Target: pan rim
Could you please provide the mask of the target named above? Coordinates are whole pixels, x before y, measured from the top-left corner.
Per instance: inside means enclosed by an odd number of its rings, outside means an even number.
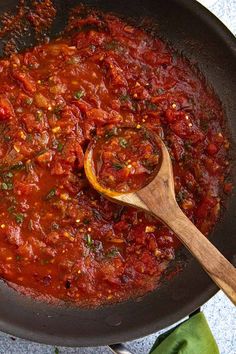
[[[131,340],[151,334],[163,328],[159,323],[155,323],[153,322],[149,323],[144,327],[137,325],[127,331],[127,334],[125,329],[121,329],[119,333],[112,334],[108,332],[105,336],[99,338],[95,335],[94,337],[86,337],[82,338],[78,336],[64,338],[60,336],[49,334],[43,331],[30,331],[29,328],[18,326],[15,324],[5,322],[0,319],[0,330],[11,335],[45,344],[58,345],[66,347],[89,346],[97,346],[117,343],[118,342]],[[229,30],[218,18],[202,5],[195,0],[190,1],[188,0],[173,0],[174,2],[183,4],[186,8],[190,8],[194,12],[198,12],[205,23],[206,21],[210,27],[214,29],[214,33],[224,41],[227,47],[232,54],[232,56],[236,58],[236,43],[234,35]],[[207,286],[203,292],[199,296],[199,294],[189,303],[185,304],[178,312],[171,315],[172,316],[167,315],[163,320],[165,323],[165,327],[173,324],[172,317],[175,317],[174,322],[179,321],[197,308],[201,306],[214,295],[216,294],[218,288],[215,286],[210,279],[207,282]]]

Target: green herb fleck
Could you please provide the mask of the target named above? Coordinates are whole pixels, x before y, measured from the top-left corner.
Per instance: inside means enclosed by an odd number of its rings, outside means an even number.
[[[75,92],[74,97],[79,100],[80,99],[85,95],[84,91],[82,90],[78,90],[80,91]]]
[[[9,213],[13,213],[15,211],[16,207],[16,206],[13,205],[11,206],[7,209]]]
[[[32,134],[27,134],[26,139],[26,140],[31,142],[33,139],[33,138]]]
[[[63,144],[57,140],[53,140],[52,144],[52,148],[57,149],[58,152],[61,152],[63,150],[64,144]]]
[[[84,224],[87,225],[90,223],[90,220],[85,218],[83,221]]]
[[[117,162],[114,162],[112,165],[115,170],[117,170],[117,171],[122,169],[123,167],[123,165]]]
[[[57,230],[61,227],[55,222],[52,222],[51,227],[52,230]]]
[[[126,139],[124,138],[120,138],[119,141],[119,145],[124,148],[126,148],[128,145],[128,143]]]
[[[4,139],[7,143],[8,142],[11,140],[11,137],[6,135],[5,137],[4,135]]]
[[[191,148],[192,145],[191,141],[187,140],[184,142],[184,147],[187,149]]]
[[[4,178],[12,178],[13,176],[14,175],[10,172],[8,172],[4,174]]]
[[[119,251],[118,250],[114,248],[114,249],[109,250],[106,254],[106,257],[111,258],[116,257],[119,253]]]
[[[32,231],[34,229],[33,224],[33,222],[31,218],[28,225],[28,229]]]
[[[93,245],[94,241],[93,242],[92,238],[90,234],[86,234],[88,235],[85,235],[85,239],[88,247],[91,247]]]
[[[11,183],[7,183],[3,182],[1,185],[1,189],[4,190],[12,190],[13,188],[13,184]]]
[[[40,110],[39,109],[36,113],[36,121],[40,121],[39,122],[41,121],[43,116],[43,112]]]
[[[157,91],[158,94],[160,95],[164,93],[165,92],[164,89],[160,88],[158,88]]]
[[[46,196],[45,199],[48,200],[53,199],[51,198],[55,197],[56,193],[56,189],[54,188],[52,188]]]
[[[16,260],[19,261],[22,259],[22,256],[18,255],[16,255]]]
[[[132,111],[137,111],[139,107],[138,103],[134,101],[132,103]]]
[[[20,161],[16,164],[11,166],[10,169],[11,170],[24,170],[25,168],[25,166],[22,161]]]
[[[57,149],[58,152],[62,152],[64,145],[60,142],[58,142]]]
[[[14,215],[16,222],[16,223],[21,224],[23,223],[24,219],[24,215],[21,213],[18,213],[14,214]]]
[[[89,44],[89,49],[94,52],[96,50],[96,46],[92,44],[90,46]]]
[[[148,110],[155,111],[157,110],[157,105],[151,102],[148,102],[146,105]]]
[[[45,148],[36,153],[35,157],[37,157],[41,155],[42,155],[48,151],[48,150],[49,149]]]
[[[176,199],[178,203],[182,203],[186,197],[186,192],[184,191],[178,191],[180,192],[176,195]]]
[[[2,183],[1,185],[1,189],[4,190],[8,190],[8,187],[6,183]]]
[[[117,128],[118,127],[115,127],[111,129],[107,131],[106,130],[105,137],[107,139],[108,139],[116,135],[117,135],[117,131],[118,133]]]
[[[57,119],[60,119],[61,117],[61,113],[63,108],[60,104],[59,106],[55,107],[53,111],[53,112],[56,116]]]
[[[28,96],[25,100],[25,102],[27,105],[31,105],[33,102],[33,98],[29,97]]]
[[[55,349],[55,354],[59,354],[59,350],[56,346]]]
[[[129,95],[127,94],[125,95],[121,95],[119,99],[120,99],[121,102],[126,102],[130,100],[131,99]]]

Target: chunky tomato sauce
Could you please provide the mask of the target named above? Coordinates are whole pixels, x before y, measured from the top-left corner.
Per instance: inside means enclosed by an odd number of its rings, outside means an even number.
[[[170,230],[148,214],[110,202],[93,190],[86,179],[83,168],[84,153],[89,142],[96,135],[102,134],[104,127],[108,125],[111,129],[121,124],[132,123],[145,126],[162,137],[169,149],[173,163],[176,195],[180,207],[205,235],[210,232],[218,219],[223,188],[230,192],[231,186],[226,181],[228,167],[227,152],[229,144],[224,132],[224,120],[220,103],[206,83],[187,62],[171,51],[165,43],[111,15],[104,15],[91,12],[81,17],[79,11],[71,22],[70,28],[74,29],[73,34],[36,47],[25,53],[12,55],[9,59],[0,60],[0,273],[1,277],[21,287],[45,296],[74,301],[81,305],[98,305],[104,303],[120,301],[143,294],[154,289],[170,261],[174,259],[178,243]]]
[[[105,134],[95,140],[92,144],[92,164],[98,183],[103,187],[109,190],[123,193],[138,190],[148,184],[156,175],[160,166],[161,160],[161,150],[155,137],[155,135],[149,133],[149,130],[140,129],[139,124],[137,128],[122,128],[116,127],[107,131],[105,128]]]

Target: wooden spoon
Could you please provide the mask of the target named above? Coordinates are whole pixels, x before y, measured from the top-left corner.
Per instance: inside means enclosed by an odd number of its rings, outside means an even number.
[[[84,165],[86,175],[89,181],[96,190],[113,201],[141,209],[152,214],[166,224],[169,228],[173,230],[176,235],[179,239],[199,262],[212,279],[224,292],[228,296],[232,302],[236,305],[236,269],[219,251],[194,225],[186,216],[182,211],[178,205],[175,198],[174,183],[171,159],[167,149],[161,138],[157,137],[162,154],[162,160],[160,168],[153,180],[149,184],[137,191],[129,193],[120,193],[107,189],[100,185],[96,177],[92,158],[93,153],[94,141],[89,145],[85,155],[85,160]]]

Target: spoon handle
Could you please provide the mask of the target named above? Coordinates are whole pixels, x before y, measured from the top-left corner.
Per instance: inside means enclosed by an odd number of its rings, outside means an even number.
[[[162,215],[161,219],[173,230],[181,241],[186,247],[197,259],[211,278],[224,292],[228,296],[232,302],[236,305],[236,269],[218,250],[195,226],[185,215],[176,203],[172,208],[170,206],[169,212]],[[160,217],[159,213],[155,213],[155,210],[152,210],[156,216]]]

